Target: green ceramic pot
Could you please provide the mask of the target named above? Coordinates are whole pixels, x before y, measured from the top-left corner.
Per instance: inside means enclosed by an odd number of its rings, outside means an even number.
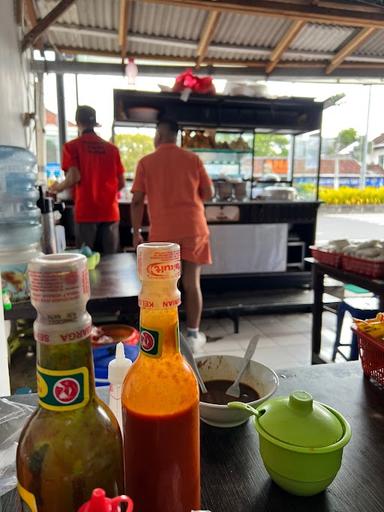
[[[322,492],[332,482],[341,466],[343,448],[349,441],[351,437],[351,429],[348,423],[340,413],[328,406],[314,401],[309,393],[302,391],[296,391],[288,397],[278,397],[267,401],[255,409],[246,404],[234,403],[228,406],[246,408],[254,417],[254,426],[259,434],[260,452],[266,469],[275,483],[288,492],[296,495],[309,496]]]

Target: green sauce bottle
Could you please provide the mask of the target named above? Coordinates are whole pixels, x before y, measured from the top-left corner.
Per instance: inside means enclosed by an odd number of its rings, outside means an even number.
[[[81,505],[89,499],[93,489],[102,487],[111,498],[123,493],[123,480],[122,440],[118,423],[111,411],[96,395],[91,344],[90,340],[91,318],[85,309],[89,296],[89,280],[86,259],[82,254],[57,254],[39,257],[29,264],[29,276],[31,291],[31,300],[38,313],[34,326],[34,333],[37,344],[37,374],[39,406],[24,428],[20,437],[17,454],[17,468],[18,488],[25,512],[76,512]]]

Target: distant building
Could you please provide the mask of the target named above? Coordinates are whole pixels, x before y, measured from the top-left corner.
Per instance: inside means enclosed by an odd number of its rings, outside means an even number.
[[[369,159],[371,164],[379,167],[382,171],[384,168],[384,133],[372,140],[371,145],[370,157]]]
[[[45,131],[46,147],[47,163],[61,163],[61,149],[59,145],[58,116],[54,113],[46,109],[45,112]],[[77,125],[69,121],[67,121],[67,136],[68,140],[72,140],[78,136]]]

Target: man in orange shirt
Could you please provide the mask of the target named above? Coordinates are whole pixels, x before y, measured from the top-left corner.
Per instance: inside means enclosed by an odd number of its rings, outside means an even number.
[[[78,138],[64,144],[63,149],[62,167],[66,174],[65,181],[53,184],[49,191],[57,193],[74,186],[76,233],[76,242],[80,247],[83,243],[93,249],[97,244],[103,254],[109,254],[117,252],[119,247],[119,209],[117,194],[125,185],[124,172],[118,148],[112,144],[99,137],[94,131],[94,126],[99,126],[96,121],[96,112],[91,106],[78,106],[76,113],[76,120],[80,134]]]
[[[204,210],[204,201],[212,199],[212,183],[199,157],[193,153],[176,146],[178,127],[174,121],[162,120],[158,124],[154,142],[157,150],[139,161],[132,189],[133,195],[131,209],[134,247],[143,241],[140,233],[143,217],[145,196],[147,199],[150,222],[149,240],[153,242],[176,242],[181,246],[182,278],[187,327],[187,339],[192,349],[196,351],[202,347],[206,340],[205,335],[199,331],[202,308],[202,295],[200,285],[201,265],[211,263],[209,233]]]

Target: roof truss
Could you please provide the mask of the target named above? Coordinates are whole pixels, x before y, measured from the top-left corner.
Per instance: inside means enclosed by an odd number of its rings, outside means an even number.
[[[274,50],[272,52],[269,59],[270,61],[266,68],[266,73],[269,74],[274,70],[280,59],[284,53],[289,47],[292,42],[305,24],[304,20],[297,20],[293,21],[291,25]]]
[[[128,19],[128,16],[130,0],[120,0],[120,5],[119,28],[118,37],[122,60],[123,62],[126,55],[127,45]]]
[[[24,13],[31,28],[32,30],[38,23],[38,18],[35,5],[33,0],[23,0],[24,2],[24,6],[25,10]],[[37,48],[41,50],[43,49],[43,42],[41,37],[38,37],[35,41],[34,46]]]
[[[206,56],[208,49],[210,43],[212,39],[220,18],[220,11],[213,10],[209,12],[209,13],[202,31],[196,54],[197,54],[196,67],[199,68]]]
[[[176,5],[180,7],[188,7],[202,9],[217,9],[227,12],[232,12],[249,15],[274,16],[292,19],[299,19],[313,23],[337,24],[358,27],[367,27],[384,28],[384,11],[382,7],[372,7],[364,5],[346,3],[334,1],[329,1],[317,0],[315,3],[310,0],[143,0],[153,3]]]
[[[360,32],[344,46],[337,53],[329,64],[326,69],[326,74],[330,74],[350,55],[370,37],[377,29],[370,27],[368,28],[364,28],[359,31]]]
[[[29,46],[33,45],[38,38],[71,6],[76,0],[61,0],[45,17],[38,21],[38,23],[24,36],[21,47],[24,52]]]
[[[43,45],[41,36],[48,28],[51,32],[47,40],[63,53],[96,55],[119,57],[124,61],[128,48],[137,48],[132,57],[142,60],[195,64],[197,70],[204,65],[225,66],[263,70],[265,76],[272,74],[278,76],[282,69],[320,69],[321,76],[338,75],[337,69],[376,70],[384,66],[384,53],[370,48],[378,48],[384,29],[384,9],[377,5],[368,5],[351,0],[141,0],[119,0],[120,12],[117,26],[90,21],[88,26],[79,25],[71,14],[57,22],[57,19],[77,0],[60,0],[44,18],[39,20],[35,6],[36,0],[18,0],[24,4],[31,29],[23,38],[23,50],[32,44],[36,47]],[[279,30],[279,41],[272,50],[268,44],[257,43],[229,44],[224,36],[220,35],[222,41],[214,34],[222,34],[217,29],[221,22],[231,23],[225,13],[259,17],[258,23],[265,16],[272,22],[271,17],[289,19],[290,23],[285,33]],[[185,8],[204,9],[206,13],[204,23],[199,16],[199,29],[183,39],[183,32],[164,29],[164,34],[157,25],[155,30],[140,28],[141,10],[145,3],[161,4],[179,7],[178,19],[186,23],[188,12]],[[292,44],[304,26],[310,38],[312,27],[316,36],[319,25],[340,25],[342,35],[333,36],[335,29],[327,29],[324,33],[326,38],[328,31],[334,38],[327,47],[331,50],[308,51],[292,49]],[[135,7],[135,31],[129,31],[130,19],[134,1]],[[369,41],[378,30],[378,36],[360,52],[356,53],[357,49]],[[208,51],[221,58],[207,58]],[[109,51],[97,51],[99,47]],[[37,0],[42,3],[50,0]],[[94,0],[88,0],[92,6]],[[272,25],[280,26],[278,22]]]

